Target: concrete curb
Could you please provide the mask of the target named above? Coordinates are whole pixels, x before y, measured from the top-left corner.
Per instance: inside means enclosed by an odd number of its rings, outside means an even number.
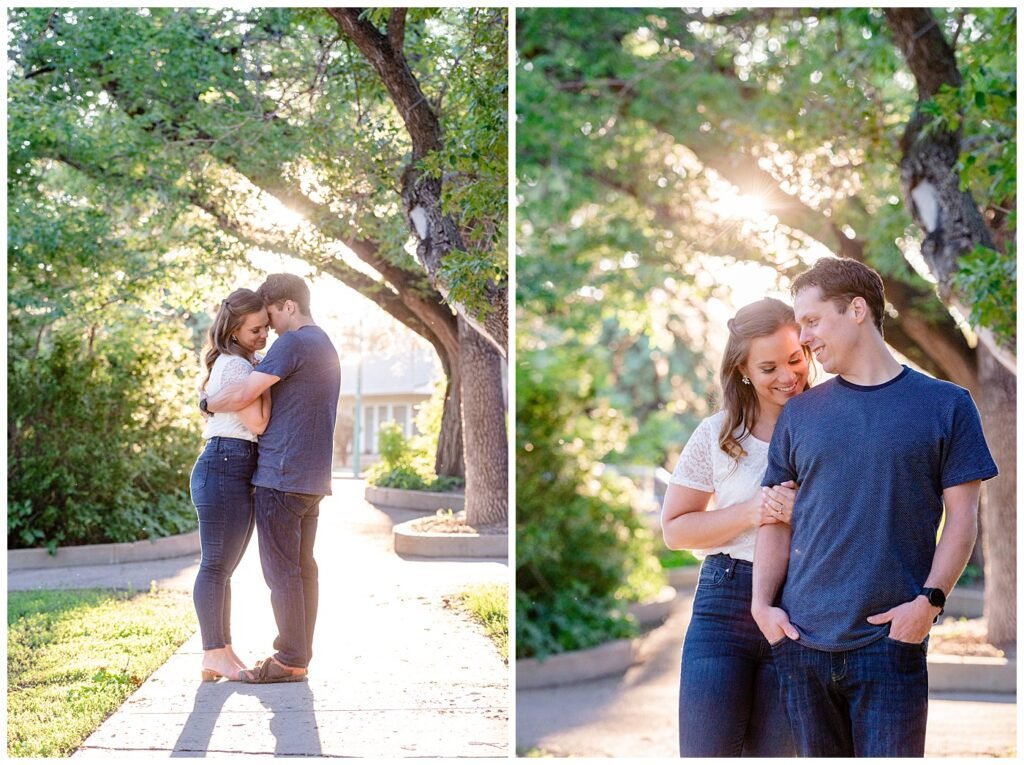
[[[200,553],[200,539],[198,531],[158,539],[134,542],[60,547],[53,556],[43,549],[7,550],[7,570],[46,569],[79,566],[118,564],[174,558]]]
[[[542,662],[532,659],[517,661],[517,688],[522,690],[580,683],[625,672],[634,662],[636,649],[641,639],[609,642],[595,648],[552,655]],[[939,692],[1016,694],[1016,659],[933,654],[928,656],[929,690]],[[667,619],[679,594],[676,587],[689,596],[689,588],[695,584],[699,573],[698,567],[677,568],[679,575],[668,577],[673,586],[666,587],[655,601],[647,604],[631,604],[629,610],[644,628],[657,627]],[[628,661],[622,644],[631,643],[632,647]],[[673,596],[666,602],[665,597],[670,591]]]
[[[658,626],[666,621],[672,611],[678,592],[673,586],[664,586],[654,600],[647,602],[630,604],[628,610],[643,628]]]
[[[440,509],[450,509],[457,512],[464,509],[465,497],[463,493],[404,490],[366,485],[364,497],[366,501],[376,505],[381,505],[409,510],[435,512]]]
[[[1016,694],[1016,659],[981,657],[968,657],[945,655],[930,655],[928,659],[929,691]]]
[[[984,600],[984,590],[956,588],[951,592],[945,607],[945,613],[952,616],[970,618],[978,618],[983,616]]]
[[[624,673],[634,662],[639,639],[624,639],[603,644],[594,648],[553,655],[542,661],[537,659],[521,659],[516,661],[516,689],[522,690],[572,684]]]
[[[416,519],[393,526],[394,552],[404,555],[432,558],[485,558],[508,559],[508,534],[483,535],[472,533],[453,533],[425,532],[414,530],[413,525],[420,519]]]

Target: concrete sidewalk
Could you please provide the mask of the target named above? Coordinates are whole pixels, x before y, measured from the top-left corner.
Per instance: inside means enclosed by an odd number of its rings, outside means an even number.
[[[417,516],[414,512],[380,510],[363,501],[363,481],[335,480],[334,495],[322,502],[316,549],[320,575],[320,607],[309,681],[263,686],[232,682],[200,683],[201,643],[197,633],[89,738],[74,756],[110,758],[271,755],[341,757],[505,757],[509,756],[509,670],[481,629],[459,612],[445,608],[444,599],[474,584],[509,582],[507,564],[491,560],[404,560],[393,552],[391,526]],[[163,587],[190,591],[198,565],[198,556],[165,561],[8,573],[8,588],[119,586],[147,590],[151,579]],[[233,636],[236,652],[251,663],[270,654],[276,631],[254,538],[233,579]]]
[[[676,757],[678,753],[678,681],[682,642],[690,616],[692,597],[680,596],[668,622],[644,636],[638,662],[622,676],[550,688],[517,691],[516,698],[516,751],[522,755],[532,751],[545,755],[595,757]],[[1004,757],[1016,755],[1017,707],[1014,695],[934,695],[930,697],[926,757]]]

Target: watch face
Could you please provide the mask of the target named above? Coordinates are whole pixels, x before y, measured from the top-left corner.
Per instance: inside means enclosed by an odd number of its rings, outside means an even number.
[[[943,592],[936,588],[930,588],[927,596],[930,604],[940,608],[944,607],[946,598]]]

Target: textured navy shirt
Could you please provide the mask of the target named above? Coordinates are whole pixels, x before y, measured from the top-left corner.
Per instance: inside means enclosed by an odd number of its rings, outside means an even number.
[[[271,388],[272,402],[271,417],[267,428],[258,440],[258,465],[252,480],[254,485],[295,493],[330,495],[333,454],[333,439],[340,388],[340,361],[336,350],[325,332],[317,325],[307,325],[279,336],[255,371],[282,378]]]
[[[789,566],[779,603],[801,635],[800,642],[818,650],[835,651],[862,647],[888,634],[889,624],[869,625],[866,618],[916,598],[930,571],[943,507],[942,491],[949,487],[997,475],[997,469],[986,443],[976,407],[967,390],[905,368],[896,378],[878,386],[860,386],[836,377],[788,401],[774,429],[763,486],[794,480],[800,484],[793,511]]]

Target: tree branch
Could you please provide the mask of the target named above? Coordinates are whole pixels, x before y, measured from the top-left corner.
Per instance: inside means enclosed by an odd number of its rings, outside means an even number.
[[[391,48],[397,54],[401,54],[404,46],[405,24],[406,16],[408,8],[396,8],[391,10],[387,24],[387,37]]]

